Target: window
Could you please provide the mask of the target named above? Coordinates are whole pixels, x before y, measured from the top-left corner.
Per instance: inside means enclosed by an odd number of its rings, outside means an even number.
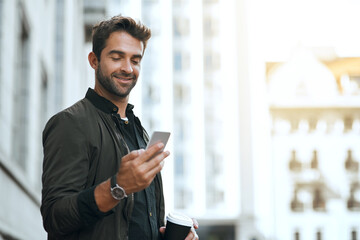
[[[299,200],[298,197],[298,190],[296,190],[298,189],[294,190],[294,193],[293,198],[291,202],[291,210],[294,212],[303,212],[304,210],[304,203]]]
[[[215,90],[215,86],[214,79],[212,78],[206,77],[204,80],[204,86],[205,90],[209,91],[210,92],[214,91]]]
[[[311,118],[308,120],[309,130],[311,132],[312,132],[316,130],[317,128],[317,119],[315,118]]]
[[[150,105],[158,103],[160,100],[159,92],[154,84],[149,84],[147,81],[146,84],[144,82],[144,92],[146,103],[146,105],[150,106]]]
[[[223,160],[221,156],[215,152],[213,148],[209,149],[208,148],[209,153],[208,156],[210,159],[209,158],[209,163],[210,163],[208,167],[210,168],[210,172],[211,176],[215,176],[221,174],[223,171]],[[209,175],[208,177],[210,177]]]
[[[296,155],[296,151],[294,149],[291,154],[291,158],[289,162],[289,169],[294,172],[297,172],[301,171],[302,166],[301,162],[297,159]]]
[[[188,36],[190,31],[190,26],[189,19],[180,17],[174,17],[173,20],[173,26],[174,36],[177,37]]]
[[[29,27],[22,6],[19,9],[19,26],[17,48],[16,76],[15,77],[13,97],[13,118],[12,135],[13,133],[12,142],[12,156],[14,161],[24,170],[26,170],[26,165],[28,153],[28,140],[29,109],[28,105],[29,101],[29,81],[26,76],[30,76],[30,44]]]
[[[184,143],[184,141],[186,133],[185,134],[186,128],[186,124],[184,119],[180,117],[179,119],[178,117],[174,124],[174,138],[175,136],[174,142],[177,147],[175,152],[174,163],[174,170],[175,176],[183,176],[184,174],[184,163],[185,165],[184,156],[184,151],[182,150],[182,146]]]
[[[178,72],[189,69],[190,65],[190,58],[188,54],[183,52],[175,52],[174,55],[174,70]]]
[[[174,54],[174,69],[177,71],[181,71],[182,67],[182,57],[181,53],[178,53],[178,52]]]
[[[185,85],[186,84],[175,83],[174,86],[174,102],[175,104],[188,103],[190,102],[191,94],[191,90],[189,86]]]
[[[219,34],[219,24],[218,20],[212,17],[205,17],[203,22],[203,26],[204,34],[206,37],[211,37],[215,36]]]
[[[300,234],[297,230],[294,235],[294,240],[300,240]]]
[[[351,240],[357,240],[357,233],[356,229],[353,229],[351,232]]]
[[[87,42],[91,43],[92,41],[92,28],[93,26],[89,24],[85,24],[84,29],[85,35],[84,33],[85,37],[85,42]]]
[[[174,168],[175,176],[183,176],[184,174],[184,160],[183,153],[181,152],[176,152],[175,155],[175,160],[174,158],[175,163]]]
[[[350,195],[347,202],[347,206],[348,210],[353,211],[360,211],[360,186],[359,182],[353,182],[350,186]]]
[[[356,172],[354,173],[358,172],[359,168],[359,163],[353,159],[352,155],[352,151],[353,150],[349,149],[347,155],[347,157],[345,161],[345,169],[349,172]]]
[[[343,121],[344,121],[344,132],[348,132],[352,130],[353,120],[353,118],[351,117],[345,117]]]
[[[323,195],[323,191],[321,189],[317,188],[315,188],[313,194],[313,208],[315,211],[322,212],[326,211],[326,203],[325,199]]]
[[[179,209],[184,209],[186,208],[186,204],[192,201],[192,194],[190,191],[186,190],[182,187],[180,187],[175,189],[175,207]]]
[[[294,118],[292,118],[291,120],[290,118],[291,132],[296,132],[298,130],[299,126],[299,120]]]
[[[212,51],[206,51],[204,57],[204,67],[205,71],[211,71],[218,70],[220,67],[220,54],[217,53]]]
[[[318,161],[317,152],[315,149],[313,152],[313,158],[312,158],[310,166],[311,166],[311,169],[318,169],[318,165],[319,165]]]
[[[224,201],[224,195],[225,197],[224,191],[220,190],[215,187],[214,181],[209,181],[209,183],[207,185],[207,196],[206,200],[207,204],[207,207],[212,208],[216,207],[216,206]]]
[[[186,125],[184,119],[180,118],[177,118],[174,125],[175,125],[175,140],[176,144],[182,144],[184,141],[185,137]]]
[[[322,233],[319,229],[316,233],[316,240],[322,240]]]
[[[91,42],[92,38],[92,30],[93,24],[100,20],[104,18],[106,13],[105,7],[105,1],[89,0],[84,0],[83,3],[84,25],[84,30],[85,42]],[[55,27],[62,32],[55,32],[60,34],[61,35],[63,34],[61,29],[64,25],[63,26],[64,5],[63,0],[56,0],[56,24],[60,24],[61,25]],[[107,2],[108,5],[114,5],[118,4],[118,0],[117,1],[117,2],[110,3],[108,0]]]

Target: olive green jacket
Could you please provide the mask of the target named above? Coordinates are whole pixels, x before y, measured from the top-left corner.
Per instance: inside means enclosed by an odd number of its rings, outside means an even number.
[[[124,140],[113,119],[118,110],[116,106],[109,101],[97,95],[93,90],[89,89],[85,98],[68,108],[52,117],[48,122],[43,132],[43,143],[44,155],[42,181],[43,186],[41,211],[44,227],[48,234],[48,239],[112,239],[120,240],[127,239],[129,221],[134,203],[132,195],[121,201],[117,206],[107,213],[100,212],[95,202],[94,190],[97,185],[108,179],[117,172],[122,158],[129,151]],[[159,172],[155,179],[157,213],[159,226],[164,226],[164,200],[161,176]],[[146,143],[148,140],[148,135],[141,125],[139,118],[134,118],[138,136],[143,137]],[[132,111],[133,106],[129,104],[127,109]]]

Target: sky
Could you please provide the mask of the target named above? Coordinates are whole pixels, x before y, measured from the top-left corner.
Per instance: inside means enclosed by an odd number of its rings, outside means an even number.
[[[360,17],[360,0],[305,0],[301,1],[287,0],[276,0],[272,1],[264,0],[255,0],[253,1],[248,1],[249,7],[248,15],[249,25],[249,31],[251,40],[260,42],[262,47],[258,50],[264,53],[264,59],[268,61],[277,61],[286,60],[291,54],[292,49],[298,45],[321,48],[324,50],[322,54],[327,55],[335,54],[340,57],[351,57],[360,56],[360,33],[359,29]],[[333,48],[333,53],[329,50]]]

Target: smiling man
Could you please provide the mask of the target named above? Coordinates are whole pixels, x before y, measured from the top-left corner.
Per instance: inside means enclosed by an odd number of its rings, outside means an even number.
[[[162,239],[164,231],[164,201],[161,174],[164,159],[169,155],[168,150],[157,154],[163,147],[162,142],[145,150],[148,140],[148,135],[133,111],[134,106],[128,103],[130,92],[136,84],[140,71],[141,61],[147,42],[151,35],[150,29],[128,17],[117,16],[101,22],[93,27],[93,50],[88,56],[89,63],[95,71],[95,87],[87,92],[85,98],[52,117],[45,127],[43,134],[44,157],[42,181],[43,185],[41,210],[45,230],[48,232],[48,239],[154,239]],[[190,231],[186,239],[199,239],[194,231]]]

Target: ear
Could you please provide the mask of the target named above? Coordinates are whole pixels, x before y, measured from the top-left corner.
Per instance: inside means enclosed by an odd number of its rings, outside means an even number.
[[[88,60],[91,67],[92,67],[95,71],[98,67],[99,62],[94,52],[90,52],[88,55]]]

